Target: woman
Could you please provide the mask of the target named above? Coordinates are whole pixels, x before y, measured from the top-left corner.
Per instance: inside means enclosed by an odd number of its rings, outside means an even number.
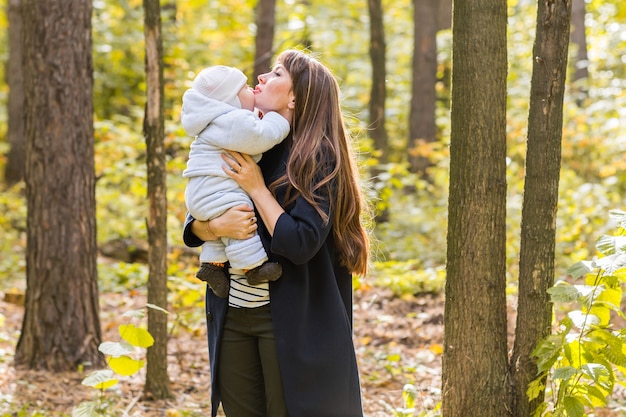
[[[233,153],[234,160],[224,156],[224,170],[252,197],[257,213],[245,207],[238,207],[207,223],[188,219],[184,233],[185,242],[191,246],[200,245],[203,240],[225,235],[242,239],[257,229],[271,260],[282,264],[283,274],[279,279],[266,285],[265,289],[241,287],[241,271],[229,270],[232,276],[229,300],[220,299],[207,290],[207,316],[212,375],[212,416],[216,415],[220,400],[228,417],[332,417],[358,417],[363,416],[358,372],[352,337],[352,273],[365,275],[368,261],[368,238],[360,220],[364,206],[354,159],[340,109],[338,84],[329,70],[305,52],[289,50],[280,54],[272,71],[259,76],[259,84],[255,90],[255,105],[261,112],[276,111],[291,123],[291,133],[283,142],[264,154],[258,166],[246,155]]]

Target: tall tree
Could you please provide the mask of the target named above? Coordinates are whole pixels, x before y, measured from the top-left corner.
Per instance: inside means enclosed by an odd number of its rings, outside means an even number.
[[[8,186],[24,180],[25,166],[25,143],[24,110],[24,86],[22,66],[22,0],[9,0],[7,10],[8,21],[9,57],[6,70],[7,83],[9,87],[8,104],[8,117],[7,140],[10,146],[5,169],[5,180]]]
[[[258,0],[256,8],[256,18],[255,16],[257,31],[256,29],[255,46],[254,77],[252,83],[254,84],[260,74],[267,72],[271,65],[271,61],[273,53],[273,42],[275,30],[275,10],[276,0]]]
[[[561,147],[563,112],[563,102],[566,76],[572,0],[540,0],[538,4],[536,36],[533,52],[533,63],[528,128],[527,151],[521,231],[519,286],[516,335],[511,363],[514,417],[527,417],[544,400],[541,395],[532,403],[528,402],[526,392],[528,385],[537,376],[537,365],[530,355],[539,342],[551,332],[552,307],[547,290],[554,284],[554,271],[556,220],[561,159]]]
[[[368,6],[370,18],[370,55],[372,70],[372,82],[369,105],[369,115],[370,135],[374,142],[374,148],[381,153],[380,160],[384,164],[387,160],[388,135],[385,127],[386,73],[386,49],[384,31],[383,12],[381,0],[368,0]]]
[[[386,48],[384,32],[384,20],[381,0],[368,0],[368,7],[370,19],[370,45],[369,49],[372,72],[372,76],[369,105],[369,134],[373,142],[373,147],[378,153],[379,164],[372,169],[372,177],[377,179],[384,170],[384,166],[388,160],[388,135],[386,129],[386,118],[385,114],[386,96]],[[376,215],[377,223],[382,223],[389,220],[389,210],[386,208]]]
[[[96,233],[93,114],[92,93],[93,89],[91,24],[92,0],[23,0],[23,38],[25,99],[26,167],[25,173],[28,214],[26,269],[27,287],[23,325],[15,356],[16,365],[57,371],[74,370],[81,364],[103,365],[103,357],[98,350],[101,339],[99,316],[96,258],[97,254]]]
[[[505,415],[508,402],[508,382],[506,302],[506,251],[506,101],[507,49],[506,42],[507,0],[455,0],[453,8],[453,29],[449,214],[447,241],[447,276],[445,292],[443,378],[443,414],[447,417],[462,416],[501,417]]]
[[[437,56],[436,38],[438,29],[438,18],[440,6],[440,0],[414,0],[414,43],[412,77],[412,90],[409,123],[409,166],[411,171],[425,175],[430,163],[429,159],[419,148],[424,144],[435,142],[437,133],[435,112],[436,108]]]
[[[588,66],[589,62],[586,38],[586,30],[585,19],[586,11],[585,0],[572,0],[571,25],[572,25],[571,36],[571,42],[576,45],[576,58],[574,62],[575,66],[575,70],[572,76],[571,80],[574,91],[578,93],[577,101],[580,105],[583,99],[587,96],[588,90],[587,82],[589,75]]]
[[[147,98],[144,122],[144,132],[147,149],[147,165],[149,214],[147,222],[149,245],[148,259],[149,267],[148,290],[148,302],[165,309],[167,306],[167,214],[166,179],[166,166],[164,136],[164,97],[163,74],[163,48],[161,32],[160,0],[143,0],[145,17],[144,26],[146,57],[145,56]],[[154,344],[147,350],[147,373],[144,391],[156,399],[171,397],[170,382],[167,370],[167,315],[160,309],[148,308],[148,330],[155,340]]]
[[[450,29],[452,21],[452,0],[440,0],[438,3],[438,15],[437,19],[438,25],[438,30]]]

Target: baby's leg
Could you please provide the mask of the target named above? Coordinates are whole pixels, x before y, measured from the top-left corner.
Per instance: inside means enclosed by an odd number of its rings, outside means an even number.
[[[277,262],[267,262],[268,258],[258,234],[256,234],[252,237],[244,240],[226,239],[226,253],[232,267],[244,270],[246,274],[249,284],[256,285],[265,282],[277,280],[282,274],[282,267]]]

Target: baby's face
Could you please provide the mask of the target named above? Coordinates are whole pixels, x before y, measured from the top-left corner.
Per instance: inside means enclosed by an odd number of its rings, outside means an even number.
[[[244,85],[238,94],[238,98],[241,104],[242,109],[246,109],[252,111],[254,110],[255,102],[254,94],[252,90],[248,85]]]

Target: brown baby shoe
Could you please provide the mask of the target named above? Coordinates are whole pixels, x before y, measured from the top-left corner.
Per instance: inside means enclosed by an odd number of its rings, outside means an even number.
[[[245,273],[247,280],[250,285],[256,285],[267,282],[272,281],[276,281],[282,274],[282,268],[280,264],[276,262],[265,262],[265,263],[257,267],[247,271]]]
[[[200,268],[196,274],[196,277],[201,280],[206,282],[215,294],[216,295],[221,298],[227,298],[229,291],[229,278],[222,266],[210,263],[202,263]]]

